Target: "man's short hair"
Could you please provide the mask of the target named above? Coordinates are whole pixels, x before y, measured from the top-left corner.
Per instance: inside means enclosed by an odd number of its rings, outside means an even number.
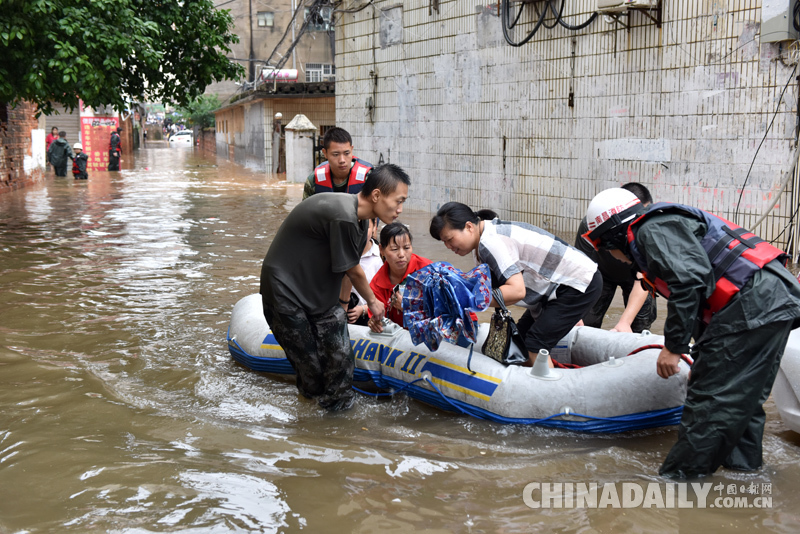
[[[352,145],[352,139],[349,133],[343,129],[338,127],[334,127],[327,130],[323,137],[323,147],[327,150],[332,142],[343,144],[348,144]]]
[[[392,193],[397,189],[398,183],[403,183],[410,187],[410,179],[408,175],[405,171],[395,164],[387,163],[372,168],[367,175],[364,185],[359,193],[367,198],[376,189],[380,191],[382,195],[388,195]]]
[[[625,184],[620,187],[629,191],[635,195],[639,199],[643,205],[648,205],[653,203],[653,199],[650,192],[645,186],[640,183],[636,182],[633,182]]]
[[[66,132],[65,130],[61,130],[60,132],[59,130],[59,137],[66,137]]]

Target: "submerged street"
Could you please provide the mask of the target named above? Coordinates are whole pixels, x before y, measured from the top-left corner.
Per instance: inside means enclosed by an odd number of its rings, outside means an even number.
[[[742,530],[797,532],[800,528],[795,496],[800,492],[800,437],[786,429],[769,400],[763,469],[751,475],[723,470],[703,482],[727,486],[769,485],[772,507],[757,509],[531,509],[523,501],[523,489],[530,483],[666,482],[655,475],[676,436],[676,427],[599,435],[491,423],[437,410],[401,395],[389,400],[360,396],[352,411],[328,415],[298,394],[292,378],[257,374],[233,362],[225,338],[232,307],[240,298],[258,291],[260,265],[279,224],[302,197],[302,184],[289,184],[192,149],[177,149],[155,142],[133,154],[121,173],[91,173],[87,182],[47,175],[45,181],[0,197],[0,533],[89,532],[524,532],[552,530],[567,532],[652,532]],[[430,213],[404,212],[400,219],[411,226],[416,253],[469,269],[472,258],[457,258],[427,234]]]

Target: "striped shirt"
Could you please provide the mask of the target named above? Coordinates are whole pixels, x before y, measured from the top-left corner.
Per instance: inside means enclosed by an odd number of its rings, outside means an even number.
[[[526,291],[525,298],[516,304],[538,312],[546,300],[555,298],[555,292],[559,285],[564,284],[584,293],[590,283],[597,269],[597,265],[583,253],[543,229],[526,223],[495,220],[485,222],[476,253],[476,264],[487,263],[492,273],[494,281],[502,285],[512,276],[518,273],[522,273]]]

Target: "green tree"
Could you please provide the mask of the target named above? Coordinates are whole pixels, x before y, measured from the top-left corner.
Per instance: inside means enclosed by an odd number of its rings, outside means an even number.
[[[214,111],[219,108],[221,105],[217,95],[203,95],[184,106],[180,106],[176,111],[180,114],[181,118],[187,122],[189,126],[197,125],[203,128],[211,127],[215,126],[215,116]],[[181,122],[179,118],[176,122]]]
[[[0,56],[0,102],[13,103],[23,100],[34,102],[44,114],[52,111],[51,102],[59,102],[71,109],[76,107],[80,98],[91,107],[109,105],[119,110],[125,109],[125,98],[147,101],[164,101],[184,105],[196,99],[211,82],[227,79],[238,79],[245,70],[225,57],[231,43],[239,41],[231,32],[233,21],[228,10],[216,10],[211,0],[0,0],[0,43],[4,52]]]

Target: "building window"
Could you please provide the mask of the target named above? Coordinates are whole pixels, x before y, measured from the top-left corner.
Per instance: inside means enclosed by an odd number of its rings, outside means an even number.
[[[274,27],[274,12],[258,12],[257,15],[258,27],[270,28]]]
[[[305,8],[304,13],[304,21],[308,21],[308,29],[315,31],[330,31],[334,29],[331,23],[333,11],[331,6],[324,6],[313,12],[310,8]]]
[[[326,64],[306,63],[305,70],[306,82],[335,81],[335,66],[331,64]]]

